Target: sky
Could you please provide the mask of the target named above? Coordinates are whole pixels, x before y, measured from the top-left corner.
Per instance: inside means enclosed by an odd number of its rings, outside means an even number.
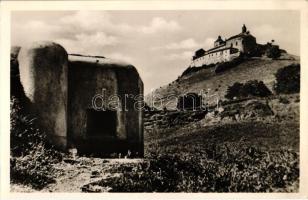
[[[176,79],[189,65],[194,52],[200,48],[208,49],[212,47],[215,39],[220,35],[224,38],[240,33],[242,25],[245,24],[249,32],[256,37],[258,43],[265,43],[274,39],[275,43],[292,54],[299,55],[300,49],[300,16],[298,11],[278,10],[232,10],[228,11],[218,10],[197,10],[193,11],[13,11],[11,17],[11,45],[23,46],[34,41],[49,40],[60,44],[70,53],[74,53],[103,56],[128,62],[136,67],[144,83],[145,94]]]

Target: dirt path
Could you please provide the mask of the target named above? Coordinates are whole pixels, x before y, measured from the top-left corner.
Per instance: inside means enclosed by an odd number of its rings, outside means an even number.
[[[82,192],[82,187],[87,184],[98,181],[105,178],[117,176],[120,174],[111,173],[107,172],[107,170],[118,164],[135,163],[142,162],[142,159],[108,159],[94,158],[80,157],[75,159],[65,159],[61,162],[54,165],[57,170],[56,177],[56,183],[50,184],[45,188],[39,191],[40,192]],[[11,187],[11,192],[38,192],[32,188],[21,185],[13,184]],[[91,188],[91,190],[101,192],[108,192],[109,187]]]

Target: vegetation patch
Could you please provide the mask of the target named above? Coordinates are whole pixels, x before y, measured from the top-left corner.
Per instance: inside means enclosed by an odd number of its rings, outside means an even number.
[[[292,64],[280,69],[279,69],[275,75],[276,79],[276,83],[274,85],[274,91],[279,94],[284,94],[299,93],[300,91],[300,65],[298,64]]]
[[[228,69],[235,67],[240,64],[244,61],[244,58],[241,56],[231,60],[231,61],[214,64],[204,65],[200,67],[189,67],[184,71],[180,77],[181,77],[193,74],[201,70],[215,67],[214,71],[216,72],[214,73],[220,73],[227,70]]]
[[[196,130],[178,130],[177,134],[172,136],[159,134],[146,140],[146,159],[141,163],[123,164],[115,165],[109,169],[110,173],[119,175],[106,178],[84,185],[83,191],[88,193],[91,188],[109,188],[109,192],[297,192],[299,187],[299,155],[298,151],[299,135],[299,127],[298,123],[275,123],[252,122],[219,125]]]
[[[260,151],[253,147],[240,147],[237,145],[233,144],[224,146],[218,151],[212,149],[208,149],[208,155],[201,158],[195,155],[156,155],[142,163],[139,163],[132,166],[122,165],[114,167],[111,172],[118,172],[121,176],[104,179],[94,184],[104,187],[111,187],[110,192],[273,192],[292,191],[294,192],[298,189],[293,185],[298,185],[299,169],[298,162],[298,154],[290,151],[277,152],[269,154],[265,152]],[[91,184],[84,186],[88,188]]]
[[[271,95],[272,93],[263,82],[264,81],[252,80],[250,81],[245,82],[247,83],[242,83],[236,82],[231,86],[228,87],[225,97],[228,99],[240,98],[255,97],[266,97]]]
[[[35,119],[24,113],[20,103],[18,99],[11,97],[11,116],[10,120],[11,126],[11,136],[10,134],[11,148],[10,168],[11,182],[14,183],[20,183],[31,186],[35,189],[42,189],[47,185],[55,181],[54,176],[55,169],[53,168],[53,164],[60,161],[62,159],[62,155],[58,152],[51,146],[46,143],[46,135],[42,132],[39,129],[35,123]]]

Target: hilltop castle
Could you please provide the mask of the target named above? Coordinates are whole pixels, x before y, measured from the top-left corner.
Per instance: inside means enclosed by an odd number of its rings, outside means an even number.
[[[242,54],[249,55],[253,54],[253,53],[257,47],[256,38],[249,32],[244,24],[242,27],[242,31],[238,34],[231,37],[225,40],[222,39],[220,35],[214,43],[214,47],[206,51],[202,49],[197,50],[193,56],[191,66],[198,67],[205,65],[214,64],[222,62],[226,62],[238,57]]]

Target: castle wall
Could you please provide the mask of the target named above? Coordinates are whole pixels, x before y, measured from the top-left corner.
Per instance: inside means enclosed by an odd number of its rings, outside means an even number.
[[[204,56],[197,59],[193,60],[191,65],[196,67],[200,67],[204,65],[207,65],[214,64],[222,62],[226,62],[230,61],[236,57],[240,56],[239,55],[239,53],[231,54],[231,53],[230,49],[227,49],[223,50],[204,55]]]
[[[31,103],[30,108],[29,108],[38,118],[37,122],[44,132],[45,131],[51,143],[60,148],[65,149],[67,145],[67,123],[66,125],[67,117],[67,69],[68,57],[67,53],[63,47],[55,43],[49,42],[42,42],[33,44],[27,47],[22,47],[18,56],[20,76],[20,80],[24,89],[25,94]]]
[[[244,38],[239,37],[237,38],[236,38],[226,41],[226,47],[232,47],[237,49],[241,52],[244,52],[243,39]]]
[[[255,51],[257,47],[256,39],[253,37],[248,37],[243,40],[244,52],[249,55],[249,54],[253,54]]]

